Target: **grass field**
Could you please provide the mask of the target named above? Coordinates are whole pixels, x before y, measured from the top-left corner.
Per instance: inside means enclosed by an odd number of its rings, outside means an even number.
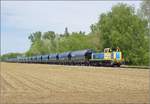
[[[108,104],[112,103],[113,104],[128,103],[137,104],[150,103],[149,84],[150,70],[146,69],[140,70],[141,69],[120,68],[98,67],[74,66],[49,65],[31,64],[4,63],[1,63],[1,74],[0,78],[1,86],[1,96],[0,103],[9,103],[7,104],[21,103],[25,104],[32,103],[52,103],[50,104],[59,103],[65,103],[69,104],[74,103],[89,103]]]

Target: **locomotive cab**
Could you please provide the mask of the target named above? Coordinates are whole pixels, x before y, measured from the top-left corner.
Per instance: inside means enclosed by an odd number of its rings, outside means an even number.
[[[117,47],[114,51],[113,49],[112,56],[113,64],[119,66],[122,64],[123,59],[122,52],[121,53],[120,48]]]
[[[119,66],[121,65],[123,60],[122,55],[122,53],[118,47],[115,49],[111,50],[111,48],[105,48],[103,52],[93,53],[92,52],[91,62],[98,64],[97,63],[99,64],[97,65],[103,65],[116,66],[116,65]]]

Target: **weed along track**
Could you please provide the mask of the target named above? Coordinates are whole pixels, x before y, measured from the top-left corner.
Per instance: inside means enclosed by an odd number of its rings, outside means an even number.
[[[46,64],[31,64],[9,63],[1,63],[1,103],[6,103],[10,104],[15,103],[68,103],[123,103],[150,103],[149,100],[150,96],[148,92],[149,92],[149,69],[138,69],[124,68],[102,67],[98,67],[76,66],[50,65]]]

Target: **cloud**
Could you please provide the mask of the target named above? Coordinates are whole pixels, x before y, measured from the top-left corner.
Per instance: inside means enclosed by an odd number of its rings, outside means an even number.
[[[2,2],[2,12],[5,11],[6,16],[5,14],[4,18],[7,20],[6,24],[8,24],[13,27],[23,28],[37,30],[35,29],[47,30],[51,28],[57,31],[57,27],[59,26],[63,26],[61,30],[62,31],[59,30],[58,32],[63,32],[65,26],[70,26],[70,28],[79,27],[87,27],[82,31],[89,31],[89,28],[87,28],[90,24],[97,21],[99,16],[102,12],[106,12],[106,11],[110,10],[112,5],[116,4],[116,2],[106,1],[107,2],[99,1],[92,2],[90,1],[82,1],[84,2],[79,1],[77,2],[73,1],[67,2],[68,1],[56,2],[52,1],[52,2],[47,1],[41,2],[43,1],[25,1],[17,2],[19,1],[14,1],[12,2],[8,1],[6,2]],[[2,13],[2,18],[3,18],[3,14]]]

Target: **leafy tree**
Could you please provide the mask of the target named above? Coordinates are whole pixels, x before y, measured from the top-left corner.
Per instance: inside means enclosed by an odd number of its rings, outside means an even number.
[[[27,38],[33,43],[36,41],[40,41],[41,39],[41,35],[43,34],[39,31],[34,33],[33,33]]]
[[[86,37],[85,32],[79,31],[81,32],[74,32],[70,33],[70,35],[66,37],[61,37],[58,42],[58,47],[59,47],[58,51],[60,52],[69,51],[78,50],[88,48],[88,45],[90,44],[86,43],[87,41],[87,35]]]
[[[147,53],[145,53],[145,57],[149,57],[149,61],[150,61],[150,1],[148,0],[143,0],[140,7],[139,12],[138,12],[140,17],[144,18],[142,19],[147,19],[149,23],[148,25],[149,29],[149,35],[147,36],[146,37],[146,38],[149,43],[149,52]],[[147,60],[146,58],[145,60]]]
[[[1,56],[0,55],[0,60],[3,60],[11,58],[15,58],[19,56],[20,56],[24,55],[20,53],[9,53],[5,54]]]
[[[44,39],[54,40],[56,36],[55,37],[55,32],[51,31],[47,31],[49,32],[45,32],[43,36],[43,40]]]
[[[51,31],[47,31],[49,32],[45,32],[43,35],[43,39],[45,47],[48,47],[48,52],[46,53],[51,52],[55,52],[56,50],[56,44],[55,39],[56,37],[55,32]]]
[[[142,1],[141,6],[139,11],[139,15],[143,18],[149,19],[148,20],[150,24],[150,1],[148,0],[143,0],[143,3]]]
[[[43,54],[45,54],[47,50],[47,49],[48,48],[44,47],[43,43],[44,44],[42,40],[42,33],[40,32],[37,32],[33,33],[28,37],[31,41],[31,43],[32,41],[31,46],[28,52],[26,52],[26,55],[29,56]]]
[[[149,35],[148,34],[148,24],[147,20],[139,18],[135,13],[134,8],[125,4],[118,4],[113,7],[111,12],[105,13],[102,14],[97,24],[95,24],[96,26],[96,28],[92,26],[93,31],[100,31],[100,38],[102,38],[100,42],[102,42],[99,44],[102,44],[103,48],[110,47],[120,47],[125,55],[126,60],[130,60],[130,64],[145,64],[149,63],[145,60],[143,60],[144,54],[148,52],[148,44],[146,40],[145,41],[145,36]]]

